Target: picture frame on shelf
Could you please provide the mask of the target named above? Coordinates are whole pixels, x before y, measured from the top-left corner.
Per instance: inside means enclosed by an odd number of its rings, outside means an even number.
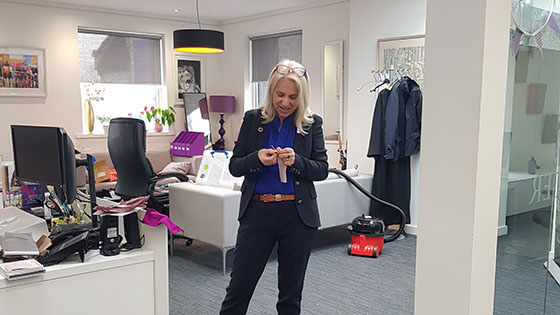
[[[0,47],[0,97],[46,97],[45,55],[44,49],[36,48]]]
[[[378,39],[377,67],[379,70],[398,71],[401,73],[411,72],[410,73],[421,87],[423,86],[423,71],[425,51],[425,35],[418,35],[414,36],[382,39]]]
[[[202,58],[198,56],[180,54],[176,54],[174,60],[175,70],[174,74],[175,88],[175,105],[183,105],[183,101],[182,97],[184,93],[200,93],[204,92],[205,79],[204,74],[204,62]]]

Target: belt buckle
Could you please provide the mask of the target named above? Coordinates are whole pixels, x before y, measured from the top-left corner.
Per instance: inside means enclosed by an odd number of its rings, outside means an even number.
[[[274,201],[278,202],[282,201],[282,195],[280,194],[275,194],[274,197]]]

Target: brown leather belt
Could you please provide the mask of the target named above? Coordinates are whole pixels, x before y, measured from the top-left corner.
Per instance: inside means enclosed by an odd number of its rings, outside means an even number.
[[[264,202],[278,202],[282,201],[295,200],[295,194],[289,194],[285,195],[281,194],[267,194],[259,195],[255,194],[251,199],[256,200]]]

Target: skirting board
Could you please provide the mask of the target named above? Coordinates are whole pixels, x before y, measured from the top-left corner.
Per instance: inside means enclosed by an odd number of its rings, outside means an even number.
[[[416,225],[406,224],[405,228],[405,232],[408,234],[413,235],[417,235],[417,231],[418,227]],[[507,235],[508,233],[508,229],[507,225],[503,225],[505,226],[499,226],[498,229],[498,236]]]
[[[508,226],[506,225],[502,225],[504,226],[499,226],[498,229],[498,236],[500,236],[507,235],[508,233]]]
[[[405,232],[408,234],[413,235],[417,235],[417,231],[418,227],[416,225],[406,224],[405,227]]]

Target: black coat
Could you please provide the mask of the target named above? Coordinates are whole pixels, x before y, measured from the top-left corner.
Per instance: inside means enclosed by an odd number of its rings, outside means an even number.
[[[419,85],[413,80],[405,76],[397,82],[393,87],[388,98],[385,111],[384,144],[384,157],[388,160],[397,160],[404,157],[408,157],[420,151],[421,118],[422,106],[422,94]]]
[[[320,220],[316,198],[317,194],[313,182],[325,179],[328,174],[328,160],[324,141],[321,116],[313,115],[314,121],[306,135],[295,133],[293,148],[295,152],[295,163],[287,169],[292,173],[297,209],[302,220],[308,227],[320,227]],[[259,175],[265,167],[258,158],[258,151],[266,145],[269,124],[263,124],[259,109],[254,109],[246,112],[243,121],[233,152],[229,167],[231,174],[236,177],[245,176],[241,189],[242,193],[238,219],[242,218],[252,197],[255,185]]]

